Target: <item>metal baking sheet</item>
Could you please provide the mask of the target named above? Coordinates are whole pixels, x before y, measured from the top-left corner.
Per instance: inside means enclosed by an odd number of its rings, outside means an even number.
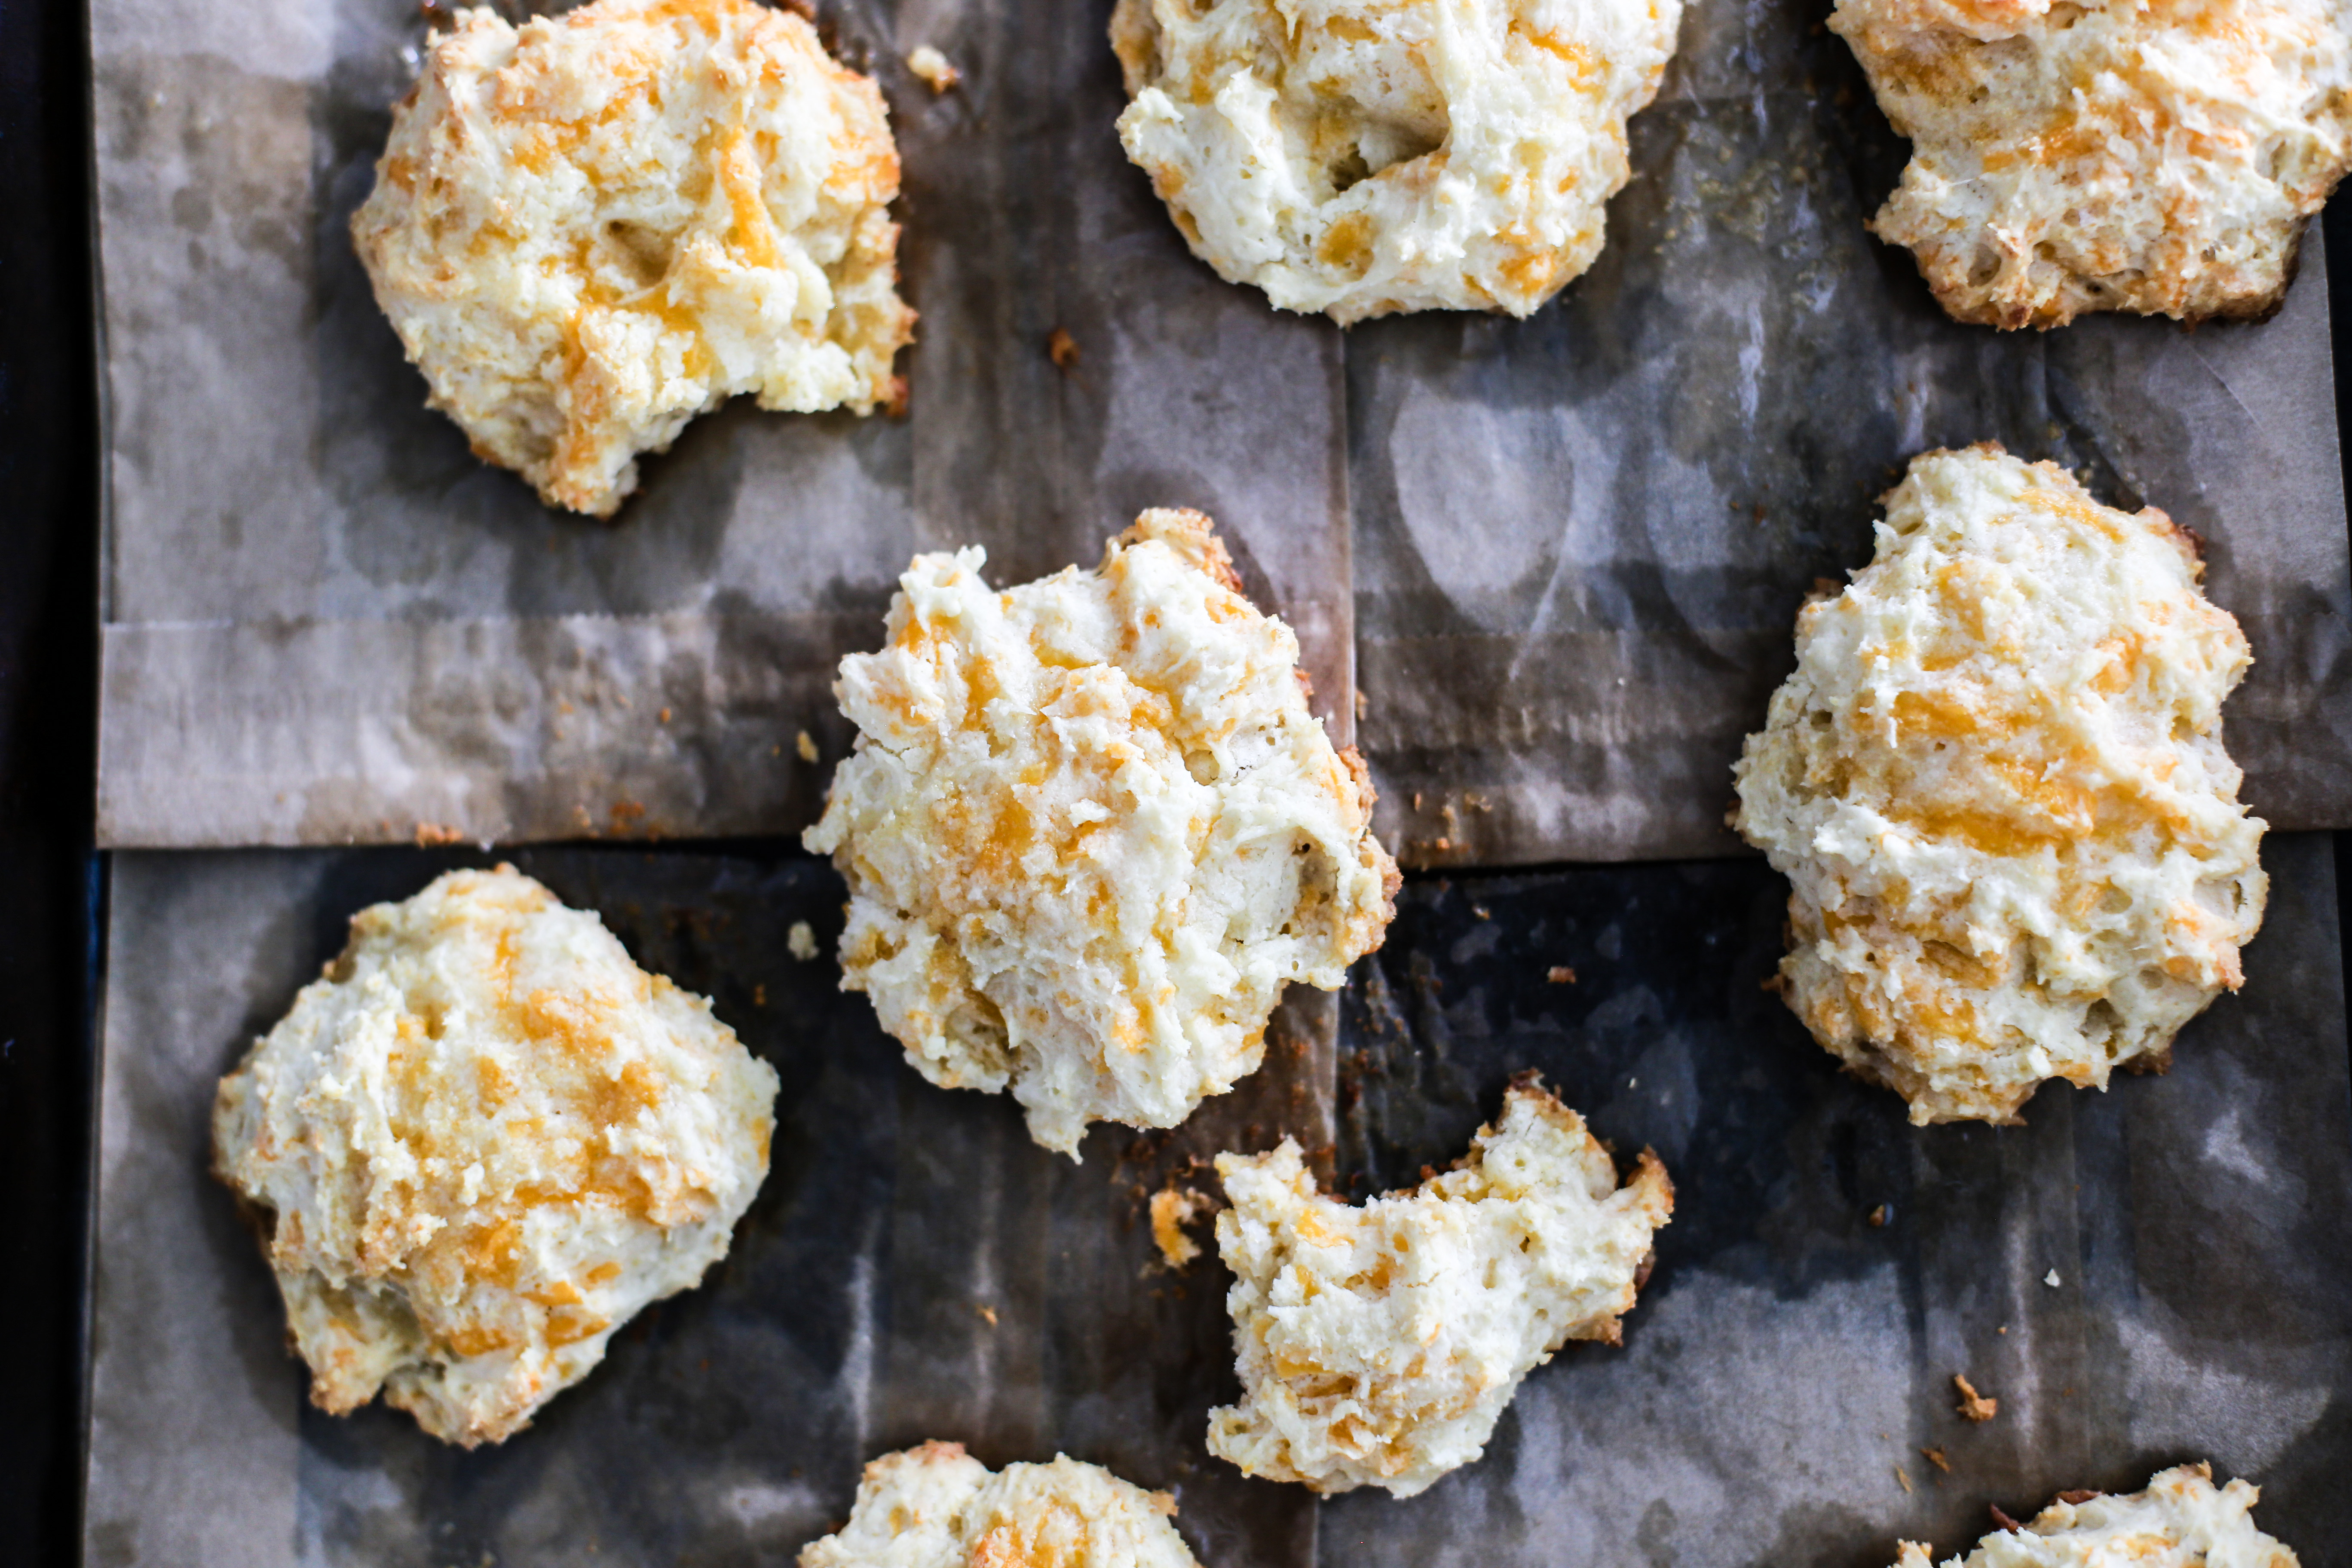
[[[212,1085],[341,943],[347,915],[477,856],[393,849],[120,854],[112,860],[103,1047],[86,1560],[93,1568],[782,1563],[846,1515],[862,1461],[920,1438],[960,1438],[992,1463],[1069,1452],[1179,1497],[1181,1527],[1207,1568],[1801,1564],[1884,1568],[1901,1535],[1954,1551],[1990,1528],[1988,1503],[2021,1515],[2063,1488],[2137,1486],[2158,1466],[2199,1458],[2263,1486],[2259,1521],[2316,1563],[2352,1530],[2352,1333],[2341,1307],[2351,1290],[2352,1133],[2334,858],[2325,836],[2273,836],[2267,929],[2246,952],[2246,986],[2185,1030],[2168,1076],[2121,1079],[2106,1094],[2045,1089],[2019,1129],[1910,1128],[1896,1098],[1844,1078],[1759,984],[1777,961],[1785,886],[1752,859],[1413,879],[1389,940],[1339,1000],[1297,1007],[1264,1071],[1169,1138],[1097,1128],[1076,1166],[1028,1143],[1012,1102],[922,1083],[825,960],[791,960],[782,936],[797,918],[831,938],[843,890],[828,868],[800,855],[564,847],[517,857],[567,900],[597,909],[642,961],[701,991],[783,1079],[773,1169],[723,1266],[618,1337],[606,1363],[501,1448],[463,1455],[379,1407],[340,1421],[309,1410],[262,1258],[205,1166]],[[1655,1146],[1677,1183],[1676,1213],[1621,1348],[1573,1345],[1528,1380],[1482,1460],[1408,1502],[1360,1493],[1317,1505],[1301,1489],[1244,1479],[1203,1450],[1204,1410],[1234,1394],[1222,1271],[1211,1255],[1178,1277],[1152,1270],[1145,1197],[1192,1155],[1296,1134],[1328,1152],[1339,1189],[1360,1195],[1454,1158],[1517,1069],[1535,1067],[1622,1152]],[[1955,1372],[2001,1402],[1981,1427],[1955,1415]]]
[[[1724,853],[1727,765],[1790,660],[1792,612],[1810,584],[1866,558],[1872,499],[1919,447],[1991,437],[2082,469],[2109,500],[2161,504],[2209,539],[2213,596],[2245,622],[2260,662],[2229,714],[2251,801],[2282,828],[2352,826],[2352,609],[2319,243],[2274,321],[2186,332],[2162,321],[2091,321],[2047,336],[1957,327],[1938,315],[1907,259],[1862,230],[1903,155],[1813,0],[1692,4],[1659,102],[1633,121],[1633,176],[1596,268],[1528,322],[1446,313],[1339,329],[1277,311],[1192,260],[1110,130],[1122,100],[1099,0],[1022,5],[835,0],[818,8],[840,53],[876,73],[891,102],[906,169],[904,277],[921,315],[905,420],[766,416],[740,404],[694,424],[612,526],[547,513],[519,481],[471,458],[376,312],[345,233],[425,34],[414,0],[95,0],[91,7],[108,452],[98,832],[107,845],[166,847],[791,833],[809,822],[845,735],[826,693],[835,659],[873,643],[894,576],[916,550],[984,542],[1000,582],[1086,562],[1144,504],[1194,504],[1221,520],[1257,598],[1297,626],[1334,731],[1349,731],[1350,663],[1360,660],[1383,831],[1409,863],[1483,865]],[[898,62],[929,41],[964,70],[962,87],[935,99]],[[1066,373],[1045,353],[1056,327],[1081,350]],[[800,731],[823,742],[816,766],[794,755]]]

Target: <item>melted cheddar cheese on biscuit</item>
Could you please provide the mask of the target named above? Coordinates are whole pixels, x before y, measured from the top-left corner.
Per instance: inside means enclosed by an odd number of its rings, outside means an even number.
[[[1327,1496],[1369,1484],[1408,1498],[1478,1457],[1523,1378],[1570,1339],[1619,1342],[1619,1318],[1633,1307],[1656,1229],[1669,1221],[1674,1192],[1663,1166],[1647,1150],[1622,1188],[1611,1157],[1577,1115],[1538,1084],[1514,1085],[1496,1124],[1482,1128],[1455,1169],[1358,1207],[1319,1195],[1294,1141],[1259,1156],[1221,1154],[1216,1163],[1232,1206],[1217,1217],[1217,1242],[1236,1280],[1228,1292],[1243,1403],[1211,1411],[1209,1450],[1260,1479],[1300,1482]]]
[[[2188,319],[2267,314],[2284,295],[2302,227],[2352,163],[2352,14],[2336,0],[1842,0],[1829,24],[1853,46],[1889,120],[1915,146],[1899,186],[1871,225],[1880,238],[1912,248],[1936,296],[1955,318],[2007,328],[2059,326],[2084,310],[2125,310]]]
[[[1200,513],[1153,510],[1107,547],[1101,564],[996,593],[981,579],[982,551],[917,557],[890,608],[885,648],[844,659],[835,692],[860,733],[805,844],[835,858],[852,895],[840,949],[847,988],[865,991],[915,1068],[937,1085],[1014,1094],[1039,1144],[1074,1155],[1089,1121],[1168,1128],[1260,1066],[1269,1016],[1286,982],[1337,989],[1349,963],[1382,940],[1398,873],[1370,828],[1372,792],[1360,758],[1334,748],[1307,706],[1294,634],[1244,598],[1223,548]]]
[[[2027,1523],[1984,1537],[1973,1552],[1947,1560],[1942,1568],[2299,1568],[2295,1553],[2255,1526],[2250,1512],[2261,1497],[2258,1489],[2241,1479],[2215,1488],[2209,1464],[2200,1463],[2162,1471],[2139,1493],[2119,1496],[2093,1492],[2067,1493]],[[1931,1553],[1923,1544],[1902,1542],[1895,1568],[1935,1568]]]
[[[2098,504],[2063,469],[2021,462],[1990,445],[1921,456],[1886,500],[1875,559],[1841,593],[1809,603],[1798,617],[1797,665],[1738,763],[1737,826],[1791,882],[1792,949],[1780,967],[1787,1000],[1821,1042],[1859,1074],[1905,1094],[1915,1123],[1974,1118],[2006,1122],[2045,1079],[2104,1088],[2115,1068],[2162,1066],[2177,1030],[2242,977],[2239,949],[2258,931],[2267,887],[2257,855],[2263,826],[2236,799],[2241,773],[2221,745],[2221,705],[2252,661],[2237,623],[2203,596],[2195,542],[2158,510],[2126,513]]]
[[[866,1467],[850,1519],[839,1531],[810,1543],[798,1554],[799,1568],[1199,1568],[1171,1521],[1177,1509],[1168,1493],[1147,1492],[1098,1467],[1058,1456],[1049,1464],[1013,1463],[994,1473],[955,1443],[933,1441],[876,1459]]]
[[[408,900],[368,908],[352,920],[351,943],[218,1088],[213,1124],[215,1169],[260,1222],[297,1350],[311,1369],[313,1403],[341,1415],[383,1394],[436,1436],[469,1447],[511,1436],[545,1402],[598,1364],[614,1332],[649,1302],[693,1286],[719,1258],[766,1173],[778,1079],[698,998],[639,968],[593,915],[564,907],[539,883],[503,866],[494,872],[450,872]]]
[[[380,304],[430,386],[430,402],[465,429],[478,455],[521,473],[550,504],[609,517],[637,484],[637,455],[667,448],[693,416],[743,393],[771,411],[872,410],[899,398],[890,365],[914,319],[895,290],[898,158],[875,84],[831,60],[803,17],[747,0],[601,0],[559,17],[532,17],[517,29],[488,7],[467,10],[431,43],[416,89],[398,105],[374,189],[352,225]]]
[[[1118,0],[1110,32],[1131,101],[1118,121],[1128,156],[1147,173],[1193,252],[1228,280],[1259,286],[1276,307],[1351,321],[1389,313],[1447,308],[1528,314],[1590,266],[1602,247],[1605,204],[1628,180],[1626,120],[1652,100],[1675,46],[1680,0]]]

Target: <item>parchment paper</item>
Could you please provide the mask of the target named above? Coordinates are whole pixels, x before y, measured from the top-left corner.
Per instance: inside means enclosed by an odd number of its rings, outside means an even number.
[[[840,654],[877,646],[887,595],[914,552],[982,543],[1000,583],[1086,563],[1146,505],[1193,505],[1218,519],[1253,596],[1293,625],[1336,734],[1347,738],[1351,630],[1339,339],[1325,324],[1280,316],[1193,264],[1108,130],[1118,91],[1100,16],[1086,6],[987,12],[854,3],[824,13],[838,53],[876,72],[890,100],[906,172],[902,272],[926,351],[903,360],[913,410],[905,419],[769,416],[739,403],[694,424],[610,527],[544,510],[520,481],[473,459],[377,311],[347,235],[425,30],[413,0],[262,0],[252,5],[103,0],[92,8],[110,458],[99,831],[107,845],[220,846],[408,839],[422,826],[472,840],[794,832],[813,818],[847,734],[828,693]],[[946,46],[967,74],[962,89],[936,100],[898,62],[923,41]],[[1078,364],[1057,370],[1046,349],[1057,326],[1078,343]],[[795,757],[801,730],[825,742],[816,767]]]
[[[1711,4],[1691,5],[1659,102],[1632,121],[1633,183],[1611,206],[1608,245],[1593,269],[1526,324],[1435,313],[1365,324],[1348,338],[1349,427],[1363,743],[1387,794],[1382,821],[1413,864],[1493,864],[1727,853],[1730,763],[1793,661],[1793,616],[1811,586],[1869,561],[1874,501],[1917,451],[1995,438],[2023,457],[2059,460],[2115,505],[2159,505],[2208,541],[2208,593],[2242,622],[2258,662],[2227,710],[2227,738],[2254,808],[2280,827],[2343,826],[2352,815],[2352,602],[2319,231],[2307,231],[2302,277],[2272,322],[2185,331],[2163,320],[2086,318],[2060,331],[2005,333],[1950,322],[1933,303],[1908,257],[1864,229],[1908,155],[1874,109],[1857,67],[1812,0]]]
[[[1633,121],[1634,184],[1614,204],[1600,264],[1530,322],[1439,315],[1339,330],[1275,310],[1193,262],[1110,131],[1121,100],[1100,1],[848,0],[821,9],[844,56],[875,71],[891,100],[906,171],[905,286],[922,314],[905,421],[764,416],[740,404],[692,426],[612,527],[558,517],[468,455],[375,310],[346,235],[424,30],[411,0],[93,1],[109,455],[99,832],[108,845],[321,844],[452,832],[467,840],[788,833],[808,822],[845,736],[825,690],[839,654],[874,644],[891,581],[915,550],[984,542],[1000,582],[1086,562],[1143,504],[1199,505],[1228,530],[1254,595],[1297,626],[1334,731],[1348,733],[1349,662],[1360,655],[1384,832],[1412,863],[1722,853],[1728,763],[1790,659],[1790,624],[1805,590],[1867,557],[1871,499],[1917,448],[1990,437],[2082,467],[2111,500],[2164,505],[2211,542],[2213,596],[2244,621],[2261,661],[2229,721],[2254,805],[2281,827],[2352,826],[2352,610],[2316,232],[2285,312],[2259,328],[2095,321],[2045,337],[1957,327],[1937,315],[1908,260],[1861,229],[1902,159],[1817,0],[1694,5],[1660,103]],[[898,63],[919,42],[941,46],[966,77],[936,100]],[[1082,352],[1067,374],[1045,354],[1055,326]],[[794,756],[803,729],[824,743],[814,768]]]
[[[791,921],[808,920],[828,956],[839,933],[844,888],[821,861],[614,850],[530,851],[517,861],[572,903],[597,909],[641,961],[702,994],[782,1079],[772,1172],[722,1266],[619,1334],[604,1366],[506,1446],[466,1456],[378,1405],[341,1421],[308,1408],[303,1370],[283,1352],[283,1313],[257,1246],[206,1170],[213,1085],[342,943],[349,913],[379,899],[406,897],[457,857],[400,849],[117,856],[111,886],[97,1272],[86,1548],[89,1565],[352,1565],[781,1563],[845,1518],[866,1460],[929,1438],[958,1439],[992,1465],[1070,1452],[1179,1497],[1184,1531],[1208,1563],[1301,1563],[1312,1556],[1311,1503],[1302,1491],[1252,1484],[1202,1449],[1208,1407],[1235,1396],[1221,1281],[1154,1270],[1147,1198],[1192,1155],[1297,1137],[1329,1156],[1335,1000],[1298,997],[1277,1016],[1265,1068],[1169,1135],[1096,1129],[1078,1165],[1032,1144],[1011,1098],[937,1090],[916,1076],[829,958],[800,963],[785,948]]]
[[[1759,988],[1782,954],[1787,884],[1753,860],[1417,881],[1387,944],[1348,993],[1342,1047],[1340,1162],[1376,1191],[1458,1151],[1515,1069],[1535,1068],[1622,1152],[1654,1146],[1676,1184],[1676,1207],[1621,1350],[1572,1345],[1525,1384],[1483,1460],[1406,1503],[1353,1492],[1321,1510],[1321,1561],[1328,1564],[1887,1568],[1897,1535],[1935,1544],[1938,1563],[1993,1529],[1988,1503],[2024,1520],[2063,1489],[2137,1489],[2158,1468],[2200,1459],[2262,1486],[2256,1521],[2313,1563],[2333,1560],[2352,1524],[2341,1466],[2352,1432],[2352,1265],[2335,1238],[2352,1214],[2352,1138],[2334,858],[2324,835],[2266,840],[2273,898],[2263,933],[2245,950],[2247,984],[2182,1031],[2168,1075],[2117,1078],[2105,1094],[2045,1085],[2016,1129],[1909,1126],[1899,1098],[1842,1075],[1778,999]],[[2000,1401],[1996,1418],[1977,1426],[1957,1415],[1956,1373]]]
[[[2157,1467],[2198,1458],[2263,1485],[2259,1521],[2317,1565],[2351,1531],[2352,1336],[2341,1307],[2352,1287],[2352,1126],[2331,845],[2318,835],[2270,839],[2271,917],[2246,955],[2246,986],[2184,1031],[2168,1077],[2120,1079],[2106,1095],[2045,1088],[2021,1129],[1909,1128],[1895,1097],[1847,1079],[1758,983],[1778,959],[1784,886],[1753,859],[1412,882],[1386,948],[1359,969],[1342,1002],[1294,1013],[1264,1071],[1168,1139],[1097,1129],[1076,1166],[1029,1144],[1011,1100],[931,1089],[908,1069],[830,963],[785,956],[789,921],[836,931],[841,885],[810,859],[590,848],[525,852],[518,859],[568,900],[597,908],[641,960],[702,991],[783,1079],[773,1169],[723,1266],[619,1336],[605,1363],[503,1447],[463,1456],[379,1407],[341,1421],[309,1411],[260,1253],[205,1169],[213,1084],[341,943],[347,914],[471,858],[401,849],[117,855],[112,867],[103,1050],[87,1554],[90,1568],[782,1563],[846,1514],[863,1460],[922,1437],[958,1437],[992,1464],[1067,1451],[1178,1495],[1181,1526],[1205,1565],[1885,1568],[1902,1534],[1955,1552],[1991,1528],[1988,1502],[2022,1516],[2063,1488],[2137,1488]],[[1196,1152],[1334,1137],[1340,1185],[1360,1194],[1453,1159],[1522,1067],[1535,1067],[1621,1151],[1654,1145],[1677,1184],[1676,1211],[1621,1348],[1574,1345],[1528,1377],[1483,1459],[1406,1503],[1357,1492],[1318,1508],[1299,1488],[1242,1479],[1202,1447],[1205,1409],[1234,1395],[1221,1268],[1151,1274],[1145,1198]],[[1955,1415],[1954,1372],[2000,1401],[1982,1427]]]

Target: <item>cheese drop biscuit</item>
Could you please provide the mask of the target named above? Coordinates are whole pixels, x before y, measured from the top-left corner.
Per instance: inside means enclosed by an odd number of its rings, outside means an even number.
[[[697,997],[637,967],[594,915],[565,908],[537,882],[504,867],[445,875],[414,898],[356,915],[349,945],[218,1088],[213,1123],[215,1168],[261,1223],[297,1350],[311,1369],[313,1403],[343,1415],[382,1392],[436,1437],[469,1447],[511,1436],[550,1398],[597,1365],[613,1333],[646,1304],[693,1286],[719,1258],[766,1173],[778,1080]]]
[[[1652,100],[1675,42],[1680,0],[1118,0],[1110,31],[1131,101],[1118,123],[1128,155],[1147,173],[1194,253],[1228,280],[1256,285],[1281,309],[1327,313],[1341,324],[1393,312],[1444,309],[1497,310],[1525,317],[1590,265],[1602,247],[1605,202],[1627,181],[1626,119]]]
[[[533,17],[517,30],[488,7],[467,10],[430,45],[417,86],[397,107],[374,189],[352,225],[379,303],[430,385],[430,402],[461,425],[479,456],[520,472],[550,504],[609,517],[637,484],[637,454],[666,449],[693,416],[744,393],[770,410],[872,409],[899,398],[890,365],[914,319],[895,290],[897,153],[877,89],[827,57],[807,21],[749,0],[601,0],[557,18]]]
[[[2085,310],[2117,310],[2194,319],[2266,315],[2284,298],[2304,220],[2319,209],[2352,159],[2352,19],[2338,0],[1840,0],[1830,25],[1852,45],[1894,127],[1915,144],[1900,185],[1871,224],[1879,237],[1912,248],[1937,298],[1956,319],[2006,328],[2060,326]]]
[[[2027,1524],[1985,1536],[1972,1552],[1947,1560],[1946,1568],[2297,1568],[2296,1554],[2253,1525],[2250,1511],[2259,1500],[2259,1489],[2241,1479],[2215,1489],[2209,1464],[2174,1467],[2156,1476],[2142,1492],[2123,1496],[2091,1493],[2066,1493]],[[1935,1568],[1927,1547],[1905,1541],[1894,1568]]]
[[[1646,1150],[1633,1178],[1621,1187],[1610,1156],[1575,1112],[1532,1082],[1511,1088],[1498,1123],[1480,1129],[1468,1155],[1450,1172],[1357,1208],[1319,1195],[1293,1141],[1262,1156],[1220,1155],[1216,1164],[1233,1206],[1217,1217],[1217,1242],[1235,1281],[1228,1292],[1244,1402],[1211,1412],[1209,1450],[1261,1479],[1302,1482],[1324,1495],[1370,1484],[1408,1498],[1479,1456],[1523,1377],[1570,1339],[1619,1342],[1619,1317],[1633,1307],[1656,1228],[1669,1222],[1674,1193],[1663,1165]]]
[[[1842,593],[1810,603],[1798,616],[1797,664],[1737,766],[1737,826],[1790,881],[1792,950],[1780,966],[1785,997],[1822,1043],[1858,1074],[1904,1093],[1914,1121],[2010,1121],[2045,1079],[2103,1087],[2116,1066],[2162,1066],[2176,1031],[2242,976],[2239,950],[2258,930],[2267,889],[2257,854],[2264,826],[2236,800],[2241,773],[2221,746],[2221,704],[2252,661],[2236,622],[2204,598],[2194,542],[2156,509],[2131,515],[2100,505],[2053,464],[2028,465],[1990,445],[1921,456],[1886,501],[1875,559]]]
[[[981,550],[917,557],[892,604],[884,650],[844,658],[835,692],[860,733],[805,844],[835,858],[852,896],[840,949],[845,988],[865,991],[915,1068],[941,1087],[1013,1092],[1039,1144],[1074,1155],[1090,1120],[1171,1127],[1260,1066],[1266,1022],[1286,981],[1338,988],[1349,963],[1381,942],[1398,873],[1370,829],[1372,791],[1354,750],[1336,752],[1307,705],[1293,633],[1245,600],[1208,520],[1194,512],[1151,510],[1106,549],[1102,563],[997,594],[981,580]]]
[[[1098,1467],[1057,1456],[1050,1465],[1014,1463],[994,1473],[955,1443],[932,1442],[878,1458],[866,1467],[850,1520],[838,1531],[802,1549],[799,1568],[1021,1568],[1028,1563],[1063,1568],[1199,1568],[1172,1523],[1175,1503],[1168,1494],[1146,1492]]]

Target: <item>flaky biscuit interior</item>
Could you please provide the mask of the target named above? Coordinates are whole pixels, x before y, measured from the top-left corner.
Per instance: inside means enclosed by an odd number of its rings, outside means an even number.
[[[1232,1205],[1216,1221],[1220,1251],[1236,1279],[1228,1292],[1243,1402],[1211,1411],[1209,1450],[1260,1479],[1301,1482],[1325,1495],[1370,1484],[1408,1498],[1479,1456],[1521,1380],[1569,1340],[1619,1341],[1619,1318],[1633,1307],[1654,1234],[1672,1215],[1673,1191],[1664,1168],[1647,1150],[1622,1188],[1611,1158],[1576,1113],[1538,1085],[1513,1086],[1497,1123],[1481,1129],[1462,1163],[1414,1188],[1354,1207],[1318,1194],[1295,1141],[1260,1156],[1220,1155],[1216,1164]]]

